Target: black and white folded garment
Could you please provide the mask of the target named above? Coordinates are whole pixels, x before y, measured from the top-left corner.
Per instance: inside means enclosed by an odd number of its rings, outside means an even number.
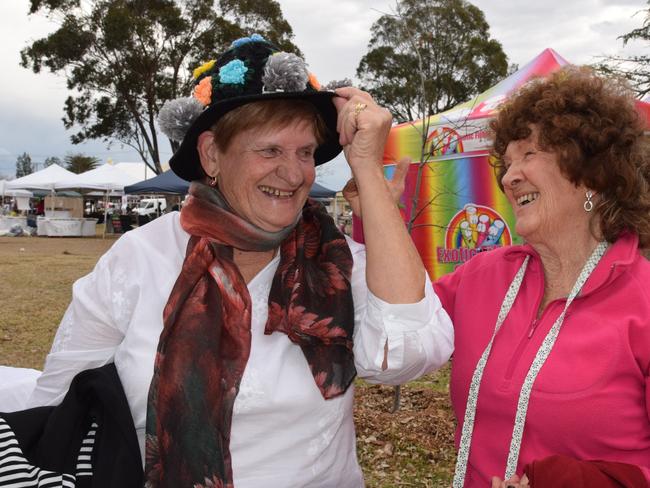
[[[112,363],[102,367],[81,372],[74,378],[62,403],[55,407],[39,407],[16,412],[0,413],[0,487],[25,488],[105,488],[112,487],[141,488],[143,484],[142,462],[132,417],[115,367]]]
[[[77,486],[76,479],[92,476],[92,457],[95,438],[98,425],[94,422],[82,442],[77,459],[75,474],[59,473],[46,470],[30,464],[23,452],[13,431],[4,419],[0,416],[0,487],[43,488],[52,488],[57,487],[73,488]]]

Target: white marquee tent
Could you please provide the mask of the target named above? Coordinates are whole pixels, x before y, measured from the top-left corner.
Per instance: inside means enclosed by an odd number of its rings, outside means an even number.
[[[108,203],[109,195],[115,193],[123,193],[124,187],[135,183],[139,181],[138,177],[120,169],[115,165],[105,164],[96,168],[80,174],[73,175],[69,178],[60,180],[55,185],[56,189],[102,190],[105,194],[104,217],[104,222],[107,222]],[[104,235],[107,230],[104,226]]]
[[[135,177],[140,181],[148,179],[156,176],[155,172],[150,168],[143,162],[119,162],[117,163],[111,163],[112,165],[125,172]]]
[[[54,191],[58,182],[74,176],[74,173],[67,170],[56,164],[53,164],[41,170],[5,183],[7,190],[19,189],[28,190],[32,190],[36,189]]]
[[[20,189],[13,189],[7,188],[7,184],[10,181],[4,180],[0,180],[0,197],[8,196],[9,197],[23,197],[30,198],[34,195],[31,191]]]
[[[63,178],[57,181],[55,185],[55,189],[76,189],[99,190],[107,192],[122,192],[125,186],[133,184],[139,181],[138,177],[130,174],[120,169],[114,165],[105,164],[96,168],[80,174],[72,174],[67,178]]]

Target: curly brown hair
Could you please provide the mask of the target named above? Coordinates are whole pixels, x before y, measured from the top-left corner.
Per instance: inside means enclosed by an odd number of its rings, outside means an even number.
[[[556,153],[562,173],[575,185],[582,184],[600,195],[593,216],[599,220],[601,234],[608,242],[613,242],[625,231],[631,231],[639,235],[639,247],[650,248],[650,163],[647,143],[644,139],[644,124],[636,109],[632,93],[622,80],[600,77],[590,68],[569,66],[557,71],[547,78],[536,79],[526,84],[500,108],[498,115],[490,124],[494,137],[492,160],[498,182],[503,191],[502,179],[506,171],[503,158],[509,142],[528,138],[533,124],[538,128],[540,149]]]

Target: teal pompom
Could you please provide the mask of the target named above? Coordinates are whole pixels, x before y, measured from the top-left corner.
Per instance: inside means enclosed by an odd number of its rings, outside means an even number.
[[[235,58],[219,69],[219,82],[225,84],[245,84],[245,75],[248,70],[244,62]]]

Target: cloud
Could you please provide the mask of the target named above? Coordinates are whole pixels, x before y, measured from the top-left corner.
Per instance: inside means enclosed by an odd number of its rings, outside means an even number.
[[[338,0],[326,2],[306,2],[302,0],[280,0],[284,16],[292,25],[295,36],[295,42],[305,55],[311,69],[323,83],[344,78],[355,79],[356,69],[362,56],[367,52],[367,46],[370,39],[370,26],[382,13],[390,11],[391,2],[383,0]]]
[[[474,0],[474,4],[483,10],[490,25],[492,36],[501,42],[510,61],[522,65],[529,61],[547,47],[552,47],[561,55],[571,62],[578,64],[586,64],[594,62],[597,56],[616,53],[622,49],[622,44],[617,37],[641,25],[644,17],[636,15],[640,8],[640,2],[600,0],[546,0],[545,2],[527,3],[524,8],[511,0]]]

